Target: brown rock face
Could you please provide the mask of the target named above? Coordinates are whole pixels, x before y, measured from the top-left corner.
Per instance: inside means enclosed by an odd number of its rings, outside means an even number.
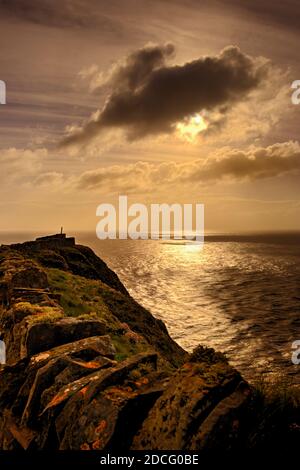
[[[106,326],[102,321],[96,320],[78,320],[74,318],[64,318],[53,323],[45,322],[38,322],[28,327],[25,342],[25,348],[24,355],[30,356],[57,346],[93,336],[100,336],[106,334]]]
[[[176,450],[180,449],[197,450],[209,447],[217,447],[222,443],[226,449],[230,448],[231,440],[235,443],[237,437],[234,432],[243,409],[246,404],[250,394],[250,389],[240,376],[226,361],[216,358],[215,362],[208,363],[204,362],[189,362],[183,365],[173,377],[166,389],[156,402],[135,438],[132,445],[132,449],[137,450]],[[213,438],[216,429],[226,431],[221,441]]]
[[[47,276],[45,272],[37,267],[33,266],[24,269],[20,269],[13,274],[12,275],[10,281],[12,289],[16,288],[45,289],[49,287],[48,282]]]

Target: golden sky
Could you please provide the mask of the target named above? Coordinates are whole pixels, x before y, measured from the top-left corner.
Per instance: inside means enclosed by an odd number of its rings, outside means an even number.
[[[299,175],[300,165],[299,125],[300,107],[291,104],[291,83],[300,77],[299,55],[300,5],[298,1],[178,0],[43,0],[0,0],[0,78],[7,84],[7,104],[0,106],[1,139],[0,144],[0,230],[16,230],[55,231],[63,224],[67,230],[94,230],[96,225],[96,208],[100,203],[116,202],[119,194],[127,194],[131,202],[152,203],[204,203],[207,232],[233,232],[300,229]]]

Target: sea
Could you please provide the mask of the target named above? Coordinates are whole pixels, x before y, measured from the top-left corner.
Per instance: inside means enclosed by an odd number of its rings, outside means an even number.
[[[156,317],[164,321],[172,338],[188,351],[192,351],[199,344],[214,348],[227,356],[229,361],[249,382],[283,380],[295,386],[300,385],[300,365],[294,364],[292,358],[294,341],[300,341],[300,233],[254,234],[213,234],[207,235],[203,246],[182,240],[98,240],[94,233],[79,232],[67,234],[76,237],[77,242],[91,247],[118,275],[131,295]],[[0,244],[24,241],[42,234],[28,234],[0,232]]]

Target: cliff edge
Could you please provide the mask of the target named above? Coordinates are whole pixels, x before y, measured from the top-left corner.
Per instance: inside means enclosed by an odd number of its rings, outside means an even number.
[[[130,449],[227,450],[238,448],[243,440],[253,391],[235,369],[230,366],[222,354],[200,347],[190,355],[171,339],[163,322],[155,318],[130,296],[115,273],[87,247],[77,245],[74,240],[61,234],[0,248],[0,332],[6,344],[7,362],[0,372],[0,449],[5,450],[29,449],[126,451]]]

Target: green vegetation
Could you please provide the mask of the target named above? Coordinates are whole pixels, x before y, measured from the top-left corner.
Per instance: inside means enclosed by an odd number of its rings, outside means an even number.
[[[28,323],[32,324],[42,322],[53,323],[63,318],[64,317],[63,313],[59,310],[54,308],[48,307],[44,307],[48,309],[48,310],[39,314],[35,315],[31,315],[31,316],[27,318]]]
[[[116,333],[111,336],[112,341],[116,349],[116,354],[115,358],[117,361],[121,361],[133,355],[141,352],[145,352],[145,350],[149,348],[149,345],[143,340],[139,342],[134,342],[129,338],[125,335],[121,335]]]
[[[112,341],[116,349],[116,360],[121,361],[134,354],[144,351],[149,347],[148,343],[141,337],[133,333],[127,325],[121,323],[114,314],[116,308],[125,309],[122,301],[120,304],[116,301],[112,310],[109,303],[107,306],[107,299],[114,299],[115,296],[124,297],[100,281],[92,280],[57,269],[47,269],[48,280],[52,291],[59,296],[58,302],[62,307],[66,315],[83,319],[100,319],[106,322],[109,327],[111,334]],[[125,299],[127,301],[125,305],[131,302]]]
[[[13,251],[9,251],[4,249],[0,254],[0,278],[6,280],[10,278],[10,276],[20,269],[20,264],[24,269],[35,264],[30,260],[25,259],[21,254]]]
[[[43,321],[44,322],[54,322],[64,317],[63,310],[57,307],[46,306],[42,306],[34,304],[27,302],[20,302],[14,305],[14,316],[20,316],[24,318],[30,323],[35,323]]]
[[[102,289],[110,289],[102,284],[101,281],[92,280],[57,269],[46,269],[50,287],[53,293],[58,295],[59,299],[58,301],[64,310],[66,316],[78,317],[81,319],[101,319],[107,322],[111,329],[118,328],[118,321],[113,316],[104,302],[101,296]]]

